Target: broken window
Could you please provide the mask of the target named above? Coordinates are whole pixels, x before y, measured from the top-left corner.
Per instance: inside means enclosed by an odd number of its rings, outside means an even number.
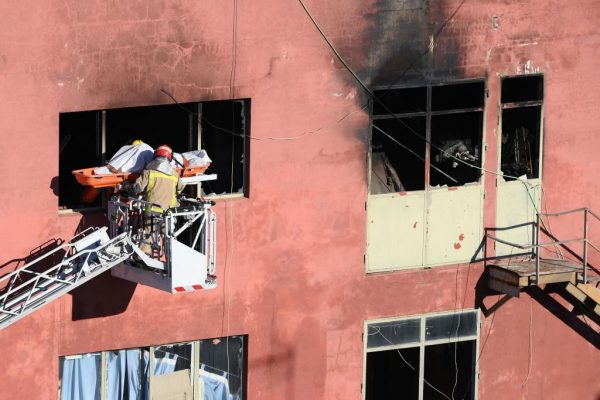
[[[365,400],[374,400],[395,398],[418,399],[474,399],[476,394],[475,386],[478,333],[478,313],[475,309],[439,315],[428,315],[388,321],[368,323],[366,333],[367,340]]]
[[[236,194],[248,195],[249,127],[250,99],[207,102],[63,113],[59,114],[59,170],[58,187],[59,209],[77,209],[102,206],[98,197],[93,203],[84,202],[86,189],[76,182],[71,172],[75,170],[102,165],[123,146],[139,139],[155,148],[164,143],[168,144],[177,152],[181,153],[192,150],[205,149],[212,161],[207,173],[217,174],[217,180],[205,182],[202,188],[203,193],[211,195]]]
[[[246,398],[246,336],[232,336],[220,338],[149,347],[115,350],[79,355],[59,357],[59,387],[60,399],[64,400],[77,398],[114,400],[127,399],[172,398],[203,399],[210,394],[221,393],[222,398],[242,400]]]
[[[505,78],[501,80],[502,127],[501,148],[501,170],[506,181],[513,180],[524,175],[529,179],[539,178],[540,174],[541,125],[542,117],[543,87],[543,77],[538,75]]]
[[[444,186],[458,186],[473,182],[478,182],[480,176],[485,86],[484,80],[458,83],[407,88],[379,90],[374,92],[377,99],[373,103],[371,155],[370,193],[375,194],[423,190],[427,187]]]

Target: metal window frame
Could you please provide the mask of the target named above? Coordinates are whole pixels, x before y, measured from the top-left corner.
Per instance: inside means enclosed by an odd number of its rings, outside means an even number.
[[[364,321],[363,332],[363,360],[362,399],[366,400],[367,354],[376,352],[406,349],[419,347],[419,400],[423,400],[425,357],[425,347],[440,344],[474,341],[475,347],[473,363],[474,372],[474,400],[478,399],[479,362],[481,323],[481,314],[479,309],[459,309],[452,311],[438,312],[397,317],[393,317]],[[420,340],[417,342],[410,342],[387,346],[383,346],[367,349],[368,339],[368,330],[370,325],[385,322],[398,322],[411,319],[420,319]],[[470,335],[460,336],[453,339],[451,338],[426,341],[426,318],[456,315],[461,315],[468,314],[476,314],[476,335]]]
[[[196,340],[168,343],[157,345],[133,347],[122,349],[114,349],[71,355],[58,356],[59,368],[58,383],[57,387],[58,391],[58,397],[60,398],[61,385],[60,368],[60,362],[62,358],[66,360],[83,357],[89,355],[101,355],[100,386],[100,400],[107,400],[107,370],[106,361],[108,352],[112,351],[138,349],[142,350],[141,354],[143,358],[143,350],[147,349],[149,351],[148,378],[148,385],[149,389],[148,398],[152,398],[153,388],[154,366],[155,362],[154,351],[161,347],[188,344],[192,346],[190,365],[193,399],[200,399],[200,350],[200,343],[204,340],[211,340],[209,339],[200,339]],[[244,354],[244,362],[242,366],[242,398],[246,400],[247,396],[246,384],[247,378],[247,346],[248,344],[247,335],[233,335],[220,338],[224,341],[228,337],[241,337]]]
[[[481,167],[483,168],[485,160],[485,136],[486,116],[488,81],[486,77],[476,78],[460,79],[448,81],[439,81],[423,83],[413,83],[404,85],[382,86],[375,86],[371,92],[407,89],[426,88],[426,110],[418,112],[385,114],[386,115],[374,115],[373,110],[374,103],[372,99],[370,100],[369,123],[369,145],[367,157],[367,191],[369,196],[385,196],[391,193],[375,194],[371,194],[371,181],[373,129],[373,121],[391,119],[399,119],[413,117],[426,117],[425,128],[426,131],[424,135],[427,140],[425,143],[425,162],[424,168],[426,168],[425,176],[424,189],[408,191],[406,193],[413,193],[424,192],[435,189],[430,186],[430,169],[431,151],[429,142],[431,141],[431,117],[435,116],[478,112],[482,112],[482,123],[480,135],[482,148],[480,153],[481,161]],[[468,84],[471,83],[483,83],[483,105],[480,107],[472,107],[433,111],[431,105],[433,87]],[[469,185],[484,185],[483,176],[476,182],[470,182]]]
[[[101,163],[106,163],[107,159],[106,151],[107,149],[107,111],[124,109],[139,106],[131,106],[112,109],[104,109],[94,110],[97,114],[96,121],[95,144],[97,161]],[[222,200],[249,197],[249,162],[250,140],[244,140],[243,190],[239,193],[229,193],[217,195],[204,196],[209,199]],[[187,140],[190,148],[194,147],[199,151],[202,147],[202,126],[201,121],[202,117],[202,104],[207,102],[205,101],[192,102],[196,105],[197,120],[195,128],[193,119],[190,116],[189,127],[190,127]],[[74,213],[102,211],[105,207],[92,206],[88,207],[84,206],[83,207],[58,209],[58,215],[66,215]],[[246,135],[249,130],[250,124],[250,112],[251,98],[243,98],[241,99],[225,99],[225,101],[230,101],[234,102],[239,101],[243,102],[243,108],[246,130]],[[105,203],[107,199],[104,191],[102,197],[102,202]],[[201,193],[201,184],[197,184],[198,193]],[[159,104],[154,106],[165,106],[165,104]],[[196,140],[197,146],[192,145]]]
[[[541,100],[525,101],[520,102],[502,103],[502,82],[506,79],[532,77],[537,76],[542,78],[542,87],[545,88],[546,84],[545,74],[541,73],[534,74],[512,75],[501,76],[499,80],[499,87],[498,106],[499,110],[498,121],[498,130],[500,133],[497,139],[497,186],[511,182],[504,179],[501,167],[503,116],[503,111],[509,109],[533,107],[540,107],[538,163],[538,178],[527,178],[526,181],[541,186],[543,174],[544,138],[544,111],[545,89]]]

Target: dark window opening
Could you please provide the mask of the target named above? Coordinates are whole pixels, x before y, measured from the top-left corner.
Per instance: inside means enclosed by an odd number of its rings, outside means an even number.
[[[482,174],[479,168],[481,164],[481,146],[483,123],[483,116],[481,112],[463,113],[439,115],[432,116],[431,129],[431,142],[436,147],[431,150],[432,155],[431,159],[430,180],[431,186],[445,185],[450,186],[457,186],[472,182],[477,182]]]
[[[396,114],[425,112],[427,108],[427,87],[416,87],[414,88],[394,89],[375,91],[374,94],[378,101],[374,99],[373,106],[373,115],[387,115],[391,113]]]
[[[366,400],[408,399],[425,400],[461,399],[473,400],[475,396],[477,338],[479,318],[476,310],[457,311],[451,313],[416,316],[396,320],[368,323],[365,336],[367,343],[365,385]],[[407,347],[395,350],[393,346]]]
[[[101,164],[100,131],[100,113],[95,111],[64,113],[59,114],[59,174],[58,185],[59,207],[63,209],[74,209],[84,207],[81,198],[84,188],[75,181],[72,171]],[[100,200],[98,196],[94,201],[85,205],[89,207],[100,207]]]
[[[231,336],[222,338],[205,340],[200,340],[200,376],[212,374],[222,376],[227,379],[228,383],[229,391],[233,398],[244,399],[246,390],[246,380],[244,371],[246,371],[247,355],[246,336]]]
[[[425,117],[415,117],[411,118],[377,120],[373,122],[372,152],[371,161],[371,194],[423,190],[425,183],[425,143],[423,139],[415,135],[411,129],[423,136],[425,131]]]
[[[501,168],[505,180],[510,181],[522,176],[532,179],[539,178],[540,174],[541,123],[542,113],[543,77],[539,75],[532,76],[508,78],[503,79],[501,84],[502,112],[502,123],[501,154],[500,158]]]
[[[481,175],[481,162],[483,127],[483,109],[485,102],[485,82],[480,80],[467,82],[413,88],[376,91],[375,95],[385,103],[385,108],[374,99],[373,106],[371,151],[370,194],[378,194],[423,190],[428,186],[459,186],[469,183],[479,182]],[[430,170],[426,174],[427,164]]]
[[[206,174],[217,174],[217,180],[205,182],[202,189],[205,194],[221,194],[242,193],[247,196],[248,191],[249,139],[250,131],[250,99],[140,107],[65,113],[59,114],[59,185],[58,192],[60,209],[82,209],[101,206],[101,196],[95,196],[94,202],[86,202],[86,198],[93,189],[80,186],[72,174],[72,170],[101,166],[111,158],[122,146],[128,145],[138,138],[154,148],[166,143],[179,153],[200,149],[205,149],[212,162]],[[195,186],[185,189],[192,195],[196,194]]]
[[[367,354],[367,363],[365,397],[368,400],[409,399],[418,399],[419,387],[419,347],[403,349],[373,352]]]
[[[423,391],[423,399],[444,400],[448,397],[456,399],[474,399],[474,393],[475,361],[475,341],[459,342],[425,346],[424,378],[429,384],[424,384]]]
[[[248,106],[248,101],[239,100],[237,101],[221,101],[202,103],[201,108],[202,117],[201,124],[201,139],[202,147],[206,149],[212,160],[210,172],[217,174],[219,178],[215,181],[208,181],[203,184],[203,193],[211,194],[243,193],[246,177],[248,160],[247,159],[249,143],[248,130],[249,123]],[[211,149],[222,149],[222,151],[208,151]]]
[[[541,101],[543,98],[543,75],[531,75],[529,76],[524,76],[505,78],[501,80],[501,103],[511,103],[533,101]]]
[[[484,106],[485,85],[483,81],[446,85],[432,86],[432,111],[451,110],[473,108],[479,108]]]
[[[181,153],[192,150],[198,145],[193,134],[195,130],[193,114],[180,107],[170,105],[168,106],[158,106],[112,109],[106,111],[106,149],[105,156],[108,161],[122,146],[127,145],[138,139],[154,148],[166,143],[175,151]],[[182,104],[186,109],[193,110],[194,104]]]

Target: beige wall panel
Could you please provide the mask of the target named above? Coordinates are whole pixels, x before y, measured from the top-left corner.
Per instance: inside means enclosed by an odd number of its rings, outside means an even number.
[[[501,228],[506,227],[510,227],[530,222],[535,222],[536,216],[536,207],[539,211],[541,200],[540,180],[528,180],[526,185],[519,181],[512,181],[508,182],[500,181],[497,190],[497,206],[496,227]],[[526,226],[502,231],[491,232],[492,234],[501,239],[521,245],[528,245],[532,243],[532,226]],[[496,255],[506,255],[522,253],[525,252],[517,248],[500,243],[496,243]],[[487,244],[493,245],[492,240]]]
[[[452,263],[470,261],[479,247],[483,236],[482,217],[482,185],[476,184],[449,189],[445,188],[430,190],[428,197],[428,215],[426,261],[428,266],[433,266]]]
[[[423,224],[424,192],[412,192],[404,195],[390,194],[369,196],[367,204],[367,251],[366,258],[367,272],[375,272],[410,267],[421,266],[423,262]]]

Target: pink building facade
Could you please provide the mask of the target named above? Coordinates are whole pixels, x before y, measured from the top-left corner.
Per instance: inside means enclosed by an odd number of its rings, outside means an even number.
[[[504,225],[531,207],[503,189],[501,157],[509,104],[536,108],[535,128],[528,128],[536,155],[530,161],[536,207],[550,212],[585,207],[600,210],[600,190],[596,182],[600,93],[598,66],[600,2],[587,0],[571,4],[544,1],[508,2],[353,0],[306,1],[308,9],[347,64],[366,86],[380,94],[397,89],[383,112],[394,121],[418,121],[398,136],[385,130],[422,157],[419,173],[403,171],[405,153],[392,163],[401,180],[424,181],[384,194],[374,191],[372,144],[378,140],[376,104],[331,50],[298,1],[148,1],[26,1],[0,5],[0,79],[4,189],[0,195],[4,209],[0,245],[0,263],[5,274],[49,239],[68,239],[81,227],[107,224],[103,209],[74,210],[59,198],[69,183],[59,165],[68,161],[61,151],[61,121],[71,113],[94,111],[106,127],[114,110],[146,106],[175,106],[167,91],[180,103],[210,105],[215,101],[244,99],[243,134],[249,135],[242,155],[227,160],[244,164],[235,188],[227,171],[218,173],[232,185],[215,196],[218,225],[218,288],[173,295],[104,274],[0,332],[3,363],[0,399],[57,399],[60,378],[59,361],[65,356],[240,336],[244,337],[243,399],[370,399],[395,390],[394,384],[417,385],[416,393],[398,391],[398,398],[462,398],[451,383],[439,383],[445,395],[428,394],[427,373],[455,375],[455,367],[427,372],[427,338],[421,336],[405,354],[409,365],[425,365],[415,377],[402,377],[388,389],[372,388],[393,377],[367,371],[375,365],[397,366],[396,361],[369,359],[370,326],[385,321],[420,320],[474,310],[472,349],[463,350],[453,336],[445,342],[465,373],[455,380],[469,399],[595,399],[600,393],[594,367],[600,363],[598,326],[554,293],[532,297],[525,293],[488,315],[478,309],[491,306],[502,295],[486,289],[483,261],[474,261],[486,228]],[[458,184],[434,182],[435,149],[456,138],[450,131],[470,130],[469,154],[477,153],[476,176]],[[502,87],[514,77],[532,85],[516,85],[524,99],[503,99]],[[551,227],[558,237],[574,234],[580,222],[558,220]],[[451,122],[454,109],[470,115],[475,122]],[[408,198],[421,208],[405,219]],[[161,142],[174,142],[166,122]],[[590,240],[599,239],[600,231],[590,223]],[[476,82],[472,92],[457,85]],[[393,145],[380,138],[384,153]],[[591,266],[600,259],[590,251]],[[386,215],[387,206],[398,210]]]

